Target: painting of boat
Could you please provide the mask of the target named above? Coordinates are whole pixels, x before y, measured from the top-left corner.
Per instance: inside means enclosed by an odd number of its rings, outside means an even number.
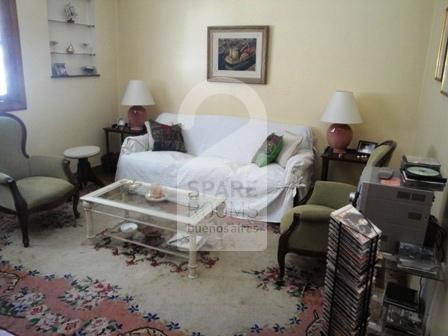
[[[233,38],[235,39],[219,39],[219,55],[218,70],[244,71],[255,71],[256,57],[256,46],[257,40],[255,39]]]
[[[213,26],[207,28],[207,80],[215,82],[241,83],[254,84],[266,84],[267,57],[269,26]]]

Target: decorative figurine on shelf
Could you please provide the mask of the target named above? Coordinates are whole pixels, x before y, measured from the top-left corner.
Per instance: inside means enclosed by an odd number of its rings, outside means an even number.
[[[70,43],[66,49],[66,52],[69,54],[74,54],[75,52],[73,44],[70,42]]]
[[[81,67],[81,70],[87,75],[92,75],[96,74],[96,67],[94,66],[90,66],[89,65]]]
[[[77,13],[75,8],[70,1],[65,5],[64,10],[67,24],[68,23],[75,23],[75,18],[78,17],[78,13]]]
[[[49,42],[50,46],[52,52],[56,52],[56,46],[58,45],[58,41],[52,40]]]

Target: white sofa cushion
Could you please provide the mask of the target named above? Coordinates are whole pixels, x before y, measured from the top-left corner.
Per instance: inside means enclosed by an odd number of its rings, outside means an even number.
[[[299,153],[300,148],[300,144],[302,141],[302,137],[287,131],[283,132],[283,146],[281,151],[275,160],[279,165],[285,168],[288,160],[293,156]]]
[[[192,155],[184,153],[172,151],[145,151],[129,154],[131,155],[122,155],[121,154],[116,179],[127,179],[151,182],[155,182],[172,187],[176,187],[177,177],[179,168],[187,161],[193,159]]]
[[[188,153],[197,156],[218,156],[224,158],[243,164],[250,163],[257,150],[269,134],[274,132],[279,135],[283,135],[285,130],[297,135],[302,136],[303,140],[300,146],[300,150],[312,150],[313,146],[313,139],[311,129],[307,127],[288,124],[269,122],[257,119],[252,119],[228,116],[210,115],[193,115],[166,113],[162,113],[157,119],[158,122],[169,124],[174,123],[181,123],[185,142]]]
[[[269,192],[278,189],[283,183],[285,171],[277,164],[271,164],[265,167],[261,168],[254,164],[240,164],[224,158],[209,156],[200,156],[184,162],[178,171],[177,179],[178,185],[187,187],[190,189],[212,194],[225,196],[228,198],[256,198]]]

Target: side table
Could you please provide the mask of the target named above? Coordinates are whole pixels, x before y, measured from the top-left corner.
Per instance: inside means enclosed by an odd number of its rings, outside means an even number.
[[[330,161],[334,161],[347,162],[359,164],[366,164],[369,158],[369,155],[359,155],[356,149],[347,149],[347,152],[342,154],[334,153],[330,147],[327,147],[321,156],[322,160],[322,167],[321,180],[327,181],[328,175],[329,165]]]
[[[104,183],[95,175],[92,169],[88,159],[99,154],[101,149],[97,146],[81,146],[68,149],[64,151],[64,157],[71,159],[78,159],[77,176],[80,188],[82,189],[84,185],[87,185],[89,181],[94,183],[100,187],[104,187]]]
[[[106,143],[106,154],[102,157],[103,167],[106,171],[111,172],[115,172],[117,162],[118,162],[119,153],[111,152],[110,147],[110,141],[109,137],[110,133],[120,134],[121,145],[122,144],[126,136],[137,136],[146,134],[147,132],[145,128],[141,130],[133,130],[128,127],[106,127],[102,129],[105,131]]]

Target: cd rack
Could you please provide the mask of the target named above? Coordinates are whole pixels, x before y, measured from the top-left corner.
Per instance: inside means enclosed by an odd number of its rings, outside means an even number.
[[[349,205],[332,213],[330,220],[328,244],[327,265],[325,280],[324,326],[323,334],[327,336],[340,335],[355,336],[366,336],[369,319],[369,308],[375,273],[375,267],[381,234],[380,230],[353,207]]]

